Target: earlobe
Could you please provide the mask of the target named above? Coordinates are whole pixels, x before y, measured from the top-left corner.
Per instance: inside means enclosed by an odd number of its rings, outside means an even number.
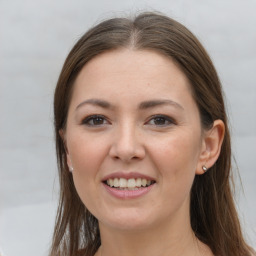
[[[218,158],[221,150],[222,143],[224,138],[225,130],[225,126],[222,120],[215,120],[211,129],[205,132],[203,140],[202,152],[201,153],[197,166],[196,174],[200,175],[205,173],[210,168],[214,165]]]

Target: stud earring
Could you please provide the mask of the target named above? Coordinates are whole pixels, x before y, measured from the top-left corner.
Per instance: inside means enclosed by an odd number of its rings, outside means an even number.
[[[69,170],[71,172],[73,172],[74,168],[73,170],[73,167],[70,167]]]
[[[208,168],[204,165],[203,164],[202,168],[205,174],[207,172]]]

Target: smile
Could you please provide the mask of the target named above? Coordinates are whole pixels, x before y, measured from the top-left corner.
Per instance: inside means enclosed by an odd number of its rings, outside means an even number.
[[[156,180],[148,176],[143,175],[138,173],[134,173],[118,172],[119,173],[114,173],[110,175],[109,175],[102,180],[102,184],[103,184],[106,190],[110,195],[122,200],[127,199],[133,199],[138,198],[150,192],[155,185],[156,184]]]
[[[148,187],[153,184],[155,183],[155,181],[144,178],[128,178],[130,179],[122,178],[110,178],[103,182],[110,187],[121,190],[137,190],[144,187]]]

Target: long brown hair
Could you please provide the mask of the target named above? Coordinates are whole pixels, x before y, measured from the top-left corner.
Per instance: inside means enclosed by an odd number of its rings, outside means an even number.
[[[77,256],[79,251],[88,256],[93,256],[101,244],[98,223],[97,219],[89,212],[81,201],[76,191],[71,174],[68,170],[65,147],[59,133],[60,129],[65,129],[68,110],[74,82],[79,73],[86,63],[96,56],[106,51],[122,48],[143,49],[152,50],[169,57],[176,62],[190,81],[194,99],[200,112],[202,127],[209,130],[215,120],[221,119],[227,127],[220,155],[214,166],[210,168],[205,175],[196,176],[191,191],[191,201],[190,212],[192,229],[200,240],[209,246],[214,254],[220,256],[251,256],[253,252],[244,240],[241,230],[231,191],[231,152],[230,137],[222,90],[217,73],[208,55],[200,43],[190,31],[175,20],[158,13],[142,13],[133,19],[123,18],[115,18],[104,21],[91,29],[77,42],[69,54],[62,69],[56,88],[54,100],[54,109],[56,146],[60,185],[60,199],[50,256]]]

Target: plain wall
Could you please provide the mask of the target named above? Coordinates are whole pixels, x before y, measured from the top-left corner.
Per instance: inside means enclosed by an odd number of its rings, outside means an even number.
[[[78,38],[90,27],[103,19],[118,15],[132,14],[142,10],[159,10],[183,23],[197,35],[210,54],[219,73],[226,96],[232,130],[234,151],[243,184],[244,194],[240,185],[237,198],[239,211],[249,241],[256,249],[256,185],[256,169],[255,165],[256,151],[256,1],[224,0],[190,0],[176,1],[168,0],[130,1],[110,0],[106,1],[28,0],[0,0],[0,246],[7,256],[46,256],[52,235],[58,191],[58,184],[53,131],[53,91],[62,65],[69,51]]]

